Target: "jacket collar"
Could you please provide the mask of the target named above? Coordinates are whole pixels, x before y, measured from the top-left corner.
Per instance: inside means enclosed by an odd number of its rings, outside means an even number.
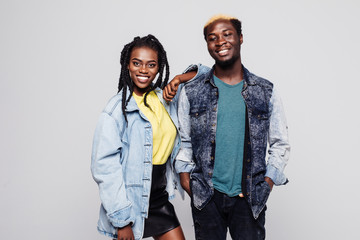
[[[244,87],[246,87],[248,85],[256,85],[258,77],[250,72],[249,70],[242,65],[244,77]],[[215,65],[214,65],[211,70],[211,71],[208,72],[205,77],[205,82],[208,81],[214,86],[215,86],[213,77]]]

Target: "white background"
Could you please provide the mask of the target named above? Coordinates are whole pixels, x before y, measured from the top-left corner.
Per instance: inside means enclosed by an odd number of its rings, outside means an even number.
[[[98,189],[90,174],[90,156],[93,132],[99,115],[109,98],[117,92],[120,50],[136,36],[151,33],[160,39],[168,53],[172,76],[181,72],[190,63],[203,63],[211,66],[213,62],[207,51],[202,34],[202,25],[215,13],[226,13],[238,17],[243,23],[244,42],[242,46],[242,61],[249,70],[272,81],[280,91],[288,119],[292,148],[291,157],[286,173],[290,181],[288,185],[275,188],[269,198],[267,216],[267,240],[340,239],[360,239],[359,220],[360,208],[359,173],[359,84],[360,2],[355,0],[318,0],[288,1],[282,0],[222,1],[126,1],[64,0],[60,1],[38,0],[0,0],[0,9],[0,239],[38,239],[67,240],[77,239],[96,240],[107,239],[96,232],[99,204]],[[174,202],[187,239],[194,239],[188,197],[184,202],[178,197]]]

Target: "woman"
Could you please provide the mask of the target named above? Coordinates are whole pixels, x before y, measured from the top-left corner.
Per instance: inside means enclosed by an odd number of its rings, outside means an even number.
[[[164,240],[181,240],[185,239],[173,207],[168,199],[173,197],[175,187],[182,190],[172,166],[173,161],[179,149],[180,139],[177,133],[176,99],[177,95],[172,102],[166,103],[162,98],[162,92],[160,88],[166,85],[169,77],[169,67],[166,54],[160,42],[152,34],[142,38],[138,37],[124,47],[121,53],[121,71],[118,88],[118,94],[111,99],[100,116],[94,137],[91,168],[94,180],[98,183],[101,201],[100,216],[98,227],[98,231],[112,238],[123,239],[138,239],[151,236],[155,239]],[[182,75],[184,80],[190,79],[194,74]],[[153,81],[158,76],[157,80]]]

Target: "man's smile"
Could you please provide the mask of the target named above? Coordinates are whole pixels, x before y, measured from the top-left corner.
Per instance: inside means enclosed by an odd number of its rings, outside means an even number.
[[[216,53],[218,53],[219,56],[226,56],[228,53],[230,49],[226,48],[226,49],[217,50]]]

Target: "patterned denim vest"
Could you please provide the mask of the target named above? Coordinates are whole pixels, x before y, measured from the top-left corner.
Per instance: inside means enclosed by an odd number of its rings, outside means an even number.
[[[269,104],[272,93],[273,84],[267,80],[256,76],[243,67],[244,71],[244,86],[242,91],[242,95],[245,101],[247,109],[247,116],[244,152],[242,190],[252,210],[254,216],[256,219],[265,206],[268,197],[270,192],[270,187],[264,180],[264,176],[266,172],[266,158],[267,138],[269,126],[269,119],[270,115]],[[214,191],[212,181],[212,177],[214,165],[215,147],[215,139],[217,122],[218,90],[213,81],[213,70],[212,70],[196,81],[192,81],[185,85],[186,91],[190,106],[191,128],[191,140],[194,157],[195,167],[191,174],[191,187],[193,195],[193,203],[196,208],[201,209],[210,201]]]

